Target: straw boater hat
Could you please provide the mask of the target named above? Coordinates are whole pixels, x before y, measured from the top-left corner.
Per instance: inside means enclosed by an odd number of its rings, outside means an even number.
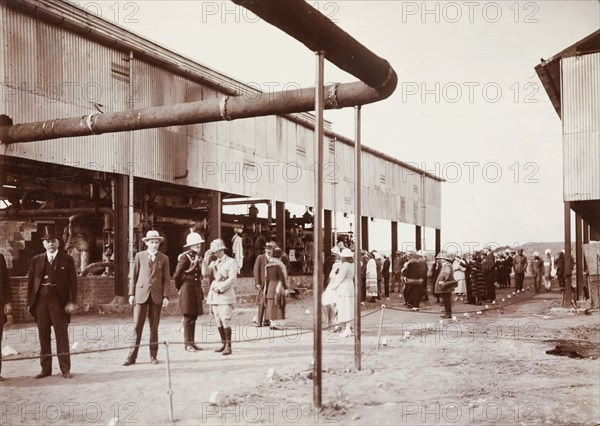
[[[152,230],[148,230],[146,236],[141,239],[145,242],[152,240],[158,240],[159,242],[163,242],[164,240],[165,239],[161,236],[160,235],[158,231]]]
[[[189,247],[198,244],[204,243],[204,241],[201,235],[197,233],[193,232],[190,232],[186,238],[186,244],[182,247]]]
[[[234,233],[243,233],[243,229],[241,228],[234,228]]]
[[[273,242],[268,242],[265,244],[265,248],[275,248],[276,246],[277,245]]]
[[[340,254],[340,257],[345,258],[350,258],[354,256],[354,254],[350,249],[346,248],[342,250]]]

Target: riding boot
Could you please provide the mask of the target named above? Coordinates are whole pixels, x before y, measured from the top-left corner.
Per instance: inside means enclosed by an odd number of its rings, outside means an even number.
[[[223,326],[219,326],[218,329],[221,338],[222,346],[219,348],[214,350],[214,352],[222,352],[225,350],[226,346],[226,334],[225,330]]]
[[[225,345],[226,345],[222,353],[224,355],[228,355],[232,354],[231,341],[232,331],[230,327],[226,327],[225,330],[226,341]]]

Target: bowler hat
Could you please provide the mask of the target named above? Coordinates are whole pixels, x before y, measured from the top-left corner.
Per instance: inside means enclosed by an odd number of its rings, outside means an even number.
[[[158,231],[152,230],[148,230],[150,231],[147,231],[146,237],[145,237],[141,239],[145,242],[152,240],[158,240],[159,242],[163,242],[164,240],[165,239],[161,236],[160,235]]]
[[[281,248],[275,248],[273,251],[273,257],[278,258],[282,257],[283,251]]]

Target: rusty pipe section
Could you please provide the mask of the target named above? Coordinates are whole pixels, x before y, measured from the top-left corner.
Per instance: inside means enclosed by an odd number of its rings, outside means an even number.
[[[388,96],[394,91],[397,83],[397,77],[393,69],[387,61],[375,54],[339,27],[328,18],[303,0],[231,0],[236,4],[249,10],[262,19],[283,31],[302,43],[312,51],[323,51],[326,59],[345,71],[356,77],[371,87]]]
[[[52,209],[39,209],[35,210],[15,209],[10,208],[0,211],[0,218],[20,218],[30,217],[59,218],[67,218],[76,214],[98,214],[103,213],[105,216],[104,221],[111,220],[114,213],[112,209],[103,207],[95,208],[74,208]]]
[[[182,125],[196,124],[261,116],[292,114],[314,110],[315,88],[302,88],[269,94],[252,100],[242,96],[226,96],[216,99],[103,114],[95,113],[78,117],[65,118],[22,124],[13,124],[8,116],[0,121],[0,142],[4,144],[45,140]],[[336,109],[372,103],[388,98],[396,88],[398,77],[387,61],[375,55],[321,14],[302,0],[273,1],[269,0],[251,1],[234,0],[239,4],[251,10],[299,40],[313,50],[325,50],[325,58],[364,81],[340,84],[336,83],[325,86],[324,109]],[[292,12],[286,11],[289,6]]]
[[[0,127],[0,141],[5,144],[20,142],[29,142],[69,137],[84,136],[171,126],[195,124],[260,116],[278,115],[310,111],[314,110],[314,88],[304,88],[279,92],[252,101],[242,96],[232,97],[226,96],[220,99],[177,104],[104,114],[96,113],[79,117],[65,118],[22,124],[9,125]],[[325,109],[340,108],[375,102],[381,99],[381,93],[361,82],[341,84],[326,85]]]

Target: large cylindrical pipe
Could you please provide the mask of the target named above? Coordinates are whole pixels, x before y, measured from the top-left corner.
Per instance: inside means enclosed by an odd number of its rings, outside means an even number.
[[[0,142],[7,144],[21,142],[30,142],[68,137],[72,137],[180,125],[184,125],[262,116],[287,114],[314,110],[315,88],[302,88],[275,93],[255,99],[249,99],[243,96],[232,97],[226,96],[219,99],[178,104],[104,114],[97,113],[80,117],[64,118],[31,123],[0,126]],[[332,84],[325,87],[326,98],[324,104],[324,109],[332,109],[372,103],[389,96],[394,90],[383,93],[360,82],[340,84]]]
[[[396,87],[396,74],[388,62],[375,54],[339,27],[323,14],[303,0],[231,0],[235,3],[251,11],[265,21],[275,26],[301,42],[312,51],[323,51],[326,59],[345,71],[351,74],[375,89],[385,92]]]

